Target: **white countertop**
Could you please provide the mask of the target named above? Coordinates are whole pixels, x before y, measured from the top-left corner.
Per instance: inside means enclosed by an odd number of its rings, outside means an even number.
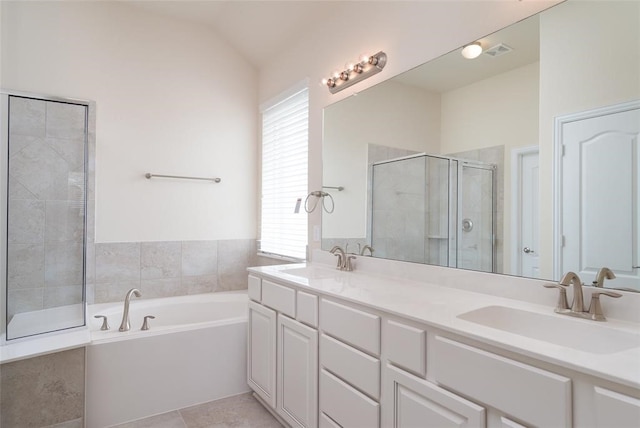
[[[298,264],[255,267],[248,271],[324,295],[332,296],[406,318],[509,351],[636,388],[640,388],[640,323],[610,318],[605,323],[569,317],[554,313],[554,307],[516,298],[509,298],[437,284],[432,280],[420,280],[387,276],[378,272],[367,272],[363,271],[343,272],[323,264]],[[457,316],[488,306],[502,306],[555,317],[567,322],[581,323],[594,329],[609,329],[628,333],[632,339],[629,349],[611,353],[590,352],[535,339],[462,319]],[[306,267],[316,269],[323,274],[309,277],[290,274],[286,270]],[[543,295],[550,292],[540,287],[539,293]],[[589,301],[585,292],[585,303]],[[603,302],[603,307],[611,302]],[[555,335],[557,343],[558,331]]]

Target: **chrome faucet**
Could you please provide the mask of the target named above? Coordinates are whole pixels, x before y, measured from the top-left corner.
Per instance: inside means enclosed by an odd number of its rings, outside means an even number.
[[[616,278],[615,274],[607,267],[602,267],[598,272],[596,276],[596,280],[594,281],[593,282],[593,286],[601,288],[603,288],[605,279],[611,280]]]
[[[606,321],[600,302],[600,296],[604,295],[615,298],[620,298],[622,294],[611,291],[596,291],[591,294],[591,301],[588,311],[584,306],[582,284],[578,275],[573,272],[569,272],[564,275],[559,284],[545,284],[544,287],[549,288],[558,288],[560,293],[555,312],[561,314],[598,321]],[[608,274],[614,275],[608,268],[604,268],[599,271],[597,278],[594,284],[599,281],[603,282],[605,277],[611,279]],[[566,295],[566,287],[572,285],[574,298],[570,309],[569,307]]]
[[[129,331],[130,329],[129,309],[131,297],[135,294],[136,297],[140,297],[142,296],[141,292],[137,289],[133,288],[128,291],[125,298],[124,303],[124,309],[122,321],[119,330],[120,332]]]

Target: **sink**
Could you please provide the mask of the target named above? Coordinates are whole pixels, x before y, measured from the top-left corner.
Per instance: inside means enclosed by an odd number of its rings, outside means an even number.
[[[603,326],[596,321],[580,320],[573,319],[565,316],[552,314],[548,315],[502,306],[489,306],[461,314],[457,318],[507,332],[595,354],[610,354],[640,347],[640,335]]]
[[[338,270],[326,268],[322,268],[315,266],[306,266],[308,267],[285,269],[281,270],[282,273],[284,273],[309,279],[314,279],[335,278],[339,274]]]

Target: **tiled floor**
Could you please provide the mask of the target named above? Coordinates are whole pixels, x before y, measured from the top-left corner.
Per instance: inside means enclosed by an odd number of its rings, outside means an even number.
[[[120,425],[113,428],[221,428],[225,427],[244,428],[281,428],[282,425],[249,393],[239,395],[194,406],[185,408],[133,422]]]

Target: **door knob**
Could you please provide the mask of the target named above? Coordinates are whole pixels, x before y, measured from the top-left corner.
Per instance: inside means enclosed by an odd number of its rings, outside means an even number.
[[[530,253],[534,253],[534,250],[533,250],[528,247],[524,247],[523,250],[524,253],[528,254]]]

